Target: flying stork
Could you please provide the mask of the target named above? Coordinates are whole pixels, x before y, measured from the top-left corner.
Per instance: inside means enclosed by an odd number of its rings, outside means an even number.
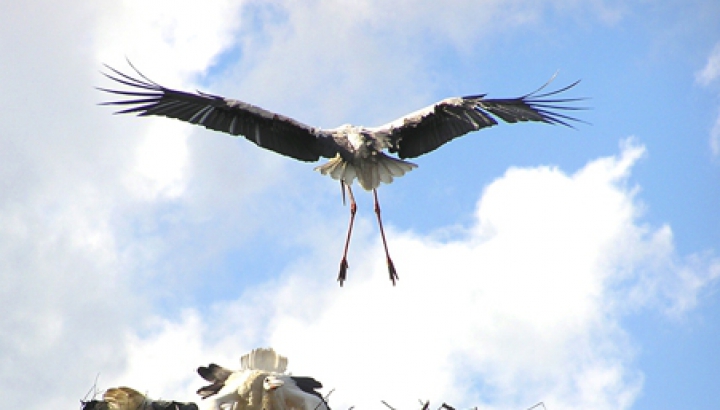
[[[540,93],[554,78],[535,91],[517,98],[499,99],[485,98],[485,94],[448,98],[378,127],[353,126],[348,124],[332,129],[316,128],[279,114],[242,101],[201,92],[189,93],[164,87],[152,81],[130,64],[138,76],[133,77],[106,65],[112,73],[103,73],[109,78],[132,88],[132,91],[98,88],[103,91],[128,97],[120,100],[101,104],[127,106],[115,114],[136,113],[140,116],[158,115],[177,119],[236,136],[241,135],[258,146],[301,161],[316,162],[322,157],[329,158],[328,162],[315,168],[319,172],[340,181],[344,203],[346,188],[350,201],[350,218],[337,281],[343,286],[348,270],[347,254],[357,207],[350,187],[356,178],[363,189],[373,192],[374,206],[385,253],[390,279],[395,286],[398,275],[389,254],[376,190],[381,182],[387,184],[418,166],[404,160],[426,154],[462,135],[499,124],[494,116],[508,123],[532,121],[571,127],[570,122],[578,120],[561,112],[580,108],[565,105],[581,98],[556,98],[557,95],[575,86],[579,81],[557,90]],[[399,158],[387,155],[385,150]]]

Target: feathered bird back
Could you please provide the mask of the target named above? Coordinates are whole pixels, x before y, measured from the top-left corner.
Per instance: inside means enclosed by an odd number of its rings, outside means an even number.
[[[151,400],[141,393],[129,387],[122,386],[115,388],[110,388],[104,393],[102,402],[95,401],[93,406],[85,405],[84,410],[198,410],[197,404],[191,402],[187,403],[173,401],[157,400]]]
[[[137,410],[141,409],[146,399],[146,396],[129,387],[122,386],[120,387],[108,389],[103,395],[103,399],[108,405],[109,410]]]

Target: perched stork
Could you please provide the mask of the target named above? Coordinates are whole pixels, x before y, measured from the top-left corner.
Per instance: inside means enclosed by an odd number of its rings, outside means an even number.
[[[570,126],[570,122],[579,120],[558,111],[580,109],[563,104],[581,100],[577,98],[559,99],[554,96],[575,86],[579,81],[554,91],[540,93],[552,80],[533,92],[517,98],[501,99],[488,99],[484,94],[445,99],[420,110],[378,127],[370,128],[361,126],[345,125],[332,129],[316,128],[245,102],[204,93],[189,93],[166,88],[150,80],[130,64],[139,77],[133,77],[106,65],[111,72],[105,76],[134,89],[129,91],[100,88],[100,90],[129,97],[124,100],[105,102],[104,105],[128,106],[115,113],[136,113],[140,116],[158,115],[177,119],[236,136],[241,135],[258,146],[301,161],[316,162],[322,157],[329,158],[328,162],[315,168],[319,172],[340,181],[344,201],[346,187],[350,200],[350,219],[338,276],[340,286],[345,281],[348,267],[347,255],[357,206],[350,186],[356,178],[361,187],[373,193],[375,211],[384,248],[390,279],[394,285],[398,277],[394,264],[389,254],[376,190],[381,182],[388,184],[418,166],[402,159],[416,157],[430,152],[452,140],[465,134],[498,124],[495,116],[508,123],[532,121]],[[383,150],[396,154],[399,158],[388,156]]]
[[[327,403],[320,393],[316,389],[322,388],[322,384],[313,378],[307,377],[296,377],[285,375],[268,375],[263,382],[263,387],[265,391],[265,395],[263,398],[263,410],[329,410]]]
[[[122,386],[123,387],[111,388],[104,393],[102,401],[95,400],[83,402],[82,410],[198,410],[198,406],[194,403],[185,403],[173,401],[155,400],[151,400],[141,393],[131,388]]]
[[[198,367],[198,374],[212,384],[201,388],[196,392],[204,399],[213,396],[211,406],[212,410],[220,410],[222,406],[234,404],[234,410],[262,410],[262,402],[264,393],[263,386],[264,379],[271,374],[283,374],[286,370],[288,359],[278,354],[271,348],[265,349],[259,348],[241,357],[241,369],[237,371],[231,371],[213,363],[206,367]]]

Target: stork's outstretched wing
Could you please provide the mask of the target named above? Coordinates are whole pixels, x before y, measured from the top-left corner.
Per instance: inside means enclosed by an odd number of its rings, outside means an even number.
[[[563,99],[547,98],[565,91],[577,85],[578,81],[558,90],[541,94],[537,94],[552,81],[552,79],[535,91],[518,98],[508,99],[486,99],[484,94],[480,95],[445,99],[433,105],[398,119],[374,130],[387,135],[390,152],[397,152],[400,158],[413,158],[432,151],[455,138],[480,129],[499,124],[493,115],[509,123],[531,121],[562,125],[572,127],[569,122],[580,120],[558,112],[564,110],[576,110],[584,108],[568,106],[562,104],[583,100],[583,98],[573,98]]]
[[[259,146],[296,159],[310,162],[319,160],[321,150],[318,146],[318,137],[315,129],[292,119],[244,102],[200,92],[193,94],[166,88],[148,79],[131,64],[139,77],[132,77],[106,65],[112,73],[104,73],[108,78],[135,89],[128,91],[98,88],[103,91],[129,97],[129,99],[106,102],[101,105],[110,105],[129,106],[115,113],[136,113],[140,116],[158,115],[177,119],[234,135],[241,135]]]

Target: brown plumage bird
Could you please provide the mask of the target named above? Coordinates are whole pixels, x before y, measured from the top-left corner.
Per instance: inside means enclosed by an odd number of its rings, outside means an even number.
[[[104,393],[102,401],[94,400],[83,403],[83,410],[198,410],[198,406],[194,403],[190,403],[160,400],[152,400],[136,390],[129,387],[121,386],[122,387],[110,388]]]

